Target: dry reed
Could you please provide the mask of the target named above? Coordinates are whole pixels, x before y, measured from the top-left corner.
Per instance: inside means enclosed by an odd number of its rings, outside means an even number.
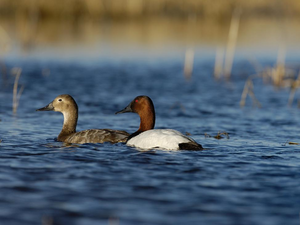
[[[2,84],[4,88],[8,83],[7,74],[7,69],[5,64],[1,59],[0,61],[0,69],[1,67],[0,72],[1,70],[3,84]]]
[[[261,105],[260,103],[255,96],[254,91],[254,87],[252,79],[257,76],[255,74],[254,76],[250,76],[247,80],[244,87],[241,98],[240,102],[240,106],[243,107],[245,106],[247,96],[249,95],[252,100],[254,106],[261,107]]]
[[[225,60],[224,67],[224,73],[226,80],[229,80],[231,75],[232,66],[234,57],[235,50],[238,34],[239,26],[241,11],[239,8],[236,8],[233,13],[232,16],[229,32],[228,36],[228,40],[227,44]]]
[[[194,58],[194,50],[192,49],[187,49],[185,54],[184,71],[184,75],[186,79],[186,80],[190,80],[192,75],[193,70]]]
[[[287,144],[292,145],[299,145],[299,143],[294,142],[290,142]]]
[[[224,49],[222,47],[218,47],[216,51],[215,65],[214,68],[214,78],[217,80],[221,79],[221,78],[223,71],[223,63],[224,53]]]
[[[300,14],[300,7],[299,0],[284,0],[284,7],[282,7],[281,1],[267,0],[246,1],[238,0],[215,1],[201,0],[120,0],[67,0],[63,1],[57,0],[46,1],[42,0],[20,0],[16,1],[10,0],[1,0],[0,12],[2,16],[14,16],[15,12],[19,12],[27,15],[31,13],[34,7],[43,18],[58,18],[63,19],[88,17],[97,19],[105,17],[119,19],[136,17],[157,16],[161,15],[173,17],[175,16],[180,17],[190,15],[191,12],[199,16],[219,19],[230,18],[232,11],[232,7],[238,4],[242,8],[246,15],[251,17],[256,16],[267,16],[274,15],[276,16],[280,13],[277,11],[284,11],[292,16],[296,16]]]
[[[23,84],[18,92],[18,85],[19,79],[21,75],[22,70],[21,68],[17,68],[16,71],[16,75],[14,83],[13,92],[13,114],[16,114],[18,106],[19,106],[19,101],[22,93],[24,89],[24,88]]]
[[[300,86],[300,71],[297,78],[293,83],[292,82],[290,94],[289,96],[288,105],[291,106],[293,102],[295,94],[297,90]]]
[[[291,106],[293,102],[295,94],[297,90],[300,86],[300,71],[297,77],[295,76],[296,72],[294,69],[288,68],[285,64],[284,59],[285,53],[282,52],[282,50],[279,50],[276,65],[273,67],[268,67],[264,68],[259,71],[261,67],[256,61],[254,65],[255,66],[257,73],[253,75],[249,76],[246,82],[241,96],[240,104],[241,108],[245,106],[247,96],[249,95],[252,98],[254,106],[261,107],[261,105],[257,99],[254,94],[254,88],[253,79],[259,78],[263,80],[265,84],[269,84],[273,85],[276,89],[283,88],[289,88],[291,89],[288,101],[288,105]]]
[[[229,30],[225,55],[225,59],[224,56],[224,51],[221,46],[217,48],[215,61],[214,74],[215,79],[219,80],[219,78],[220,80],[222,75],[224,76],[226,80],[229,80],[231,76],[232,67],[234,59],[235,49],[237,41],[238,36],[239,24],[240,20],[241,12],[240,8],[237,8],[233,11]]]
[[[2,75],[3,85],[4,86],[6,86],[8,82],[7,75],[7,69],[3,59],[4,55],[9,52],[9,51],[11,47],[11,39],[10,39],[8,34],[4,28],[0,25],[0,70]]]
[[[226,139],[230,139],[229,134],[226,132],[221,132],[219,131],[217,135],[213,136],[210,135],[206,133],[203,135],[207,138],[212,138],[212,137],[216,139],[224,139],[222,138],[226,137]]]

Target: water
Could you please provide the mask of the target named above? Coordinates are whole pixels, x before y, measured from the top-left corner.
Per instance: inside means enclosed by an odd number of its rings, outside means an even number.
[[[299,177],[299,160],[300,156],[299,145],[288,145],[288,141],[299,142],[299,108],[287,106],[289,90],[276,90],[259,80],[254,80],[254,91],[263,108],[252,108],[251,99],[247,99],[246,108],[240,109],[239,102],[247,75],[254,73],[254,67],[246,60],[239,60],[235,63],[232,82],[216,82],[211,75],[214,61],[208,58],[196,60],[193,76],[190,81],[186,81],[182,74],[182,59],[171,57],[170,59],[156,60],[137,59],[133,60],[96,60],[74,61],[47,60],[34,58],[5,60],[8,70],[16,66],[23,68],[19,84],[25,85],[16,116],[12,116],[12,87],[14,80],[9,74],[6,82],[2,79],[0,97],[1,104],[0,111],[0,152],[0,224],[20,225],[47,224],[73,224],[77,225],[114,224],[130,225],[135,224],[239,224],[290,225],[299,224],[299,198],[300,194]],[[75,99],[79,107],[79,120],[77,130],[96,128],[122,129],[133,133],[139,126],[139,117],[134,114],[113,115],[115,112],[123,108],[137,95],[149,95],[154,102],[157,115],[156,128],[172,128],[191,135],[194,139],[208,149],[204,151],[170,151],[154,150],[142,152],[122,144],[89,144],[69,146],[54,140],[61,130],[63,116],[56,112],[36,112],[35,110],[49,104],[58,94],[70,93]],[[216,136],[219,131],[228,133],[230,137],[218,140],[204,135]],[[270,64],[266,60],[264,66]]]

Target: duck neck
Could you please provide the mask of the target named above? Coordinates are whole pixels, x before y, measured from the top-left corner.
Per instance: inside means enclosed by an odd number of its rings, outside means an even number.
[[[63,127],[58,137],[59,142],[60,141],[63,141],[66,137],[67,136],[73,133],[76,133],[76,129],[78,117],[78,110],[75,106],[75,108],[70,110],[67,112],[63,112],[64,120]]]
[[[140,116],[140,126],[138,130],[138,131],[143,132],[154,128],[155,124],[155,114],[153,112],[149,111],[145,111],[141,114],[139,114]]]
[[[140,117],[140,124],[139,129],[128,138],[128,140],[133,137],[136,136],[141,133],[145,131],[153,129],[155,125],[155,113],[154,108],[151,104],[147,109],[142,111],[138,113]]]

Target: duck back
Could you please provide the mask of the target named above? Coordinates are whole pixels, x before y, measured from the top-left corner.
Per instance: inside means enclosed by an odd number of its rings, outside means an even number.
[[[89,143],[100,143],[109,142],[111,143],[126,142],[127,139],[129,135],[130,134],[124,131],[107,129],[88,129],[90,130],[86,130],[74,133],[66,136],[58,137],[58,141],[62,141],[68,143],[76,143],[80,144]]]
[[[170,129],[151,129],[153,130],[148,130],[141,133],[136,136],[133,137],[127,141],[127,145],[137,147],[142,149],[146,149],[157,148],[169,150],[177,150],[181,149],[190,150],[199,150],[203,149],[202,146],[197,143],[192,139],[184,135],[178,131]]]

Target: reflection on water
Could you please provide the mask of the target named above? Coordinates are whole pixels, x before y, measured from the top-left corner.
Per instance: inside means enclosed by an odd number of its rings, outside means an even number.
[[[80,20],[77,22],[66,20],[61,21],[49,20],[36,21],[30,20],[6,20],[2,19],[0,22],[0,40],[1,52],[7,55],[17,55],[21,54],[26,56],[35,55],[62,55],[67,57],[83,55],[93,57],[109,55],[114,55],[133,56],[137,54],[149,55],[158,55],[169,56],[175,53],[181,54],[188,46],[208,53],[213,54],[218,46],[225,47],[227,42],[230,20],[218,21],[191,17],[187,19],[163,19],[131,20],[115,22],[111,21],[101,22],[95,22],[87,20]],[[247,52],[255,55],[264,53],[277,54],[278,46],[284,46],[288,53],[295,53],[300,50],[299,40],[300,32],[300,20],[288,18],[283,19],[279,18],[263,18],[245,19],[241,16],[236,47],[237,52]]]

